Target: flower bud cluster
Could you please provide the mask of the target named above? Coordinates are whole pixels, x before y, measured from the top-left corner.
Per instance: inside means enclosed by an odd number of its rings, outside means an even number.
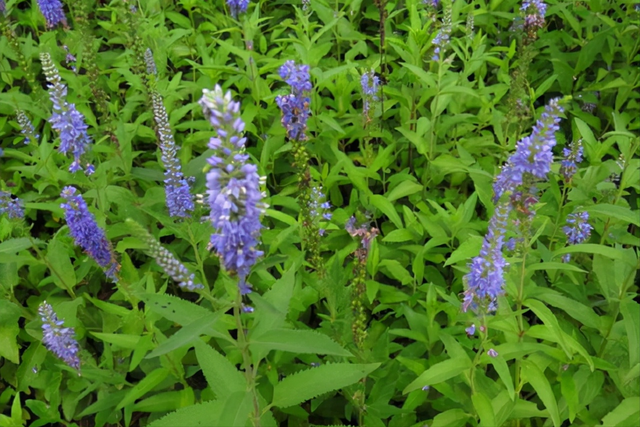
[[[43,341],[45,347],[72,368],[76,369],[80,369],[79,348],[73,328],[64,327],[64,322],[58,318],[51,305],[44,301],[39,305],[38,312],[42,321]]]

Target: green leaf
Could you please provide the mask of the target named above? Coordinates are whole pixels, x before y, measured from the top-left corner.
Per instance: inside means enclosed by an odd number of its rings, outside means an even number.
[[[161,343],[159,346],[145,357],[148,359],[162,355],[191,343],[192,342],[197,339],[218,320],[222,313],[221,311],[216,313],[212,313],[183,327],[165,341]]]
[[[251,347],[255,346],[270,350],[278,350],[304,354],[324,354],[347,357],[353,357],[353,355],[326,335],[314,331],[308,330],[275,329],[266,332],[257,337],[251,337],[249,342]]]
[[[467,261],[478,255],[482,246],[483,238],[479,236],[470,236],[469,238],[462,242],[458,248],[454,250],[445,263],[444,266],[447,266],[456,263],[460,261]]]
[[[246,390],[247,386],[245,376],[240,373],[230,361],[204,342],[199,340],[195,342],[196,356],[199,364],[210,387],[219,399],[234,393]]]
[[[0,243],[0,254],[7,253],[13,254],[19,252],[32,246],[31,241],[27,238],[17,238],[11,239]]]
[[[603,417],[602,422],[602,427],[614,427],[618,426],[623,427],[633,427],[637,426],[640,412],[640,397],[634,396],[625,399],[613,410]]]
[[[456,358],[443,361],[431,366],[416,379],[412,382],[403,390],[403,395],[423,387],[426,385],[430,386],[450,379],[471,368],[471,360],[468,358]]]
[[[523,301],[523,305],[528,307],[536,314],[555,336],[557,341],[569,359],[572,355],[565,341],[565,335],[559,325],[556,317],[546,306],[539,301],[530,299]]]
[[[136,412],[166,412],[188,406],[193,403],[193,389],[188,388],[178,391],[170,391],[161,393],[154,395],[135,404],[132,410]]]
[[[137,346],[140,339],[140,335],[120,334],[92,332],[90,332],[91,334],[97,338],[107,343],[113,344],[119,347],[129,349],[133,349]]]
[[[413,282],[413,278],[409,272],[397,260],[393,259],[383,259],[379,264],[379,268],[385,268],[388,272],[387,276],[397,280],[404,285],[409,284]]]
[[[560,270],[572,271],[577,272],[584,273],[588,272],[576,266],[568,263],[547,261],[541,263],[528,265],[526,269],[528,273],[533,271],[537,271]]]
[[[429,425],[432,427],[462,427],[466,425],[471,415],[467,413],[461,409],[449,409],[435,416],[432,424]]]
[[[20,330],[18,323],[21,316],[21,311],[18,306],[11,302],[2,300],[0,303],[0,356],[16,364],[20,364],[19,357],[19,347],[17,342],[17,338]]]
[[[532,386],[550,414],[554,427],[560,427],[561,421],[556,399],[552,389],[548,380],[544,374],[537,365],[530,360],[522,360],[522,375]]]
[[[55,284],[62,289],[72,289],[76,284],[76,278],[75,271],[68,254],[66,246],[55,238],[49,243],[46,257],[53,270],[52,273],[52,277]]]
[[[597,244],[575,244],[577,245],[572,245],[559,249],[554,252],[554,257],[559,257],[564,254],[569,253],[588,253],[601,255],[616,260],[627,261],[628,258],[623,251],[619,249]]]
[[[151,423],[148,427],[207,427],[220,425],[218,421],[223,411],[226,400],[216,400],[185,407],[173,412],[162,418]]]
[[[500,378],[504,384],[507,390],[509,396],[513,401],[515,398],[515,392],[513,384],[513,380],[510,371],[506,362],[499,352],[499,357],[491,358],[490,362],[494,367]]]
[[[620,302],[620,310],[623,316],[624,325],[626,330],[626,335],[628,340],[629,356],[629,366],[633,366],[638,363],[640,363],[640,304],[630,299],[626,299]]]
[[[377,208],[391,220],[397,228],[404,228],[400,217],[392,203],[383,196],[378,194],[370,196],[370,200],[371,204]]]
[[[574,378],[572,373],[568,371],[564,371],[561,376],[560,379],[562,396],[564,397],[568,407],[569,411],[569,420],[572,424],[579,409],[579,397]]]
[[[296,373],[288,376],[281,381],[275,386],[272,405],[278,407],[283,408],[299,404],[322,394],[348,386],[360,380],[376,369],[380,365],[379,363],[369,364],[352,364],[340,363],[324,365]]]
[[[392,189],[385,197],[391,202],[404,197],[414,194],[423,190],[423,186],[419,184],[409,180],[405,180]]]
[[[174,296],[163,294],[157,294],[145,293],[139,295],[140,299],[144,302],[147,308],[161,315],[171,321],[183,325],[188,325],[211,314],[211,312],[205,308]]]
[[[627,207],[609,204],[598,204],[596,205],[592,205],[584,209],[587,213],[597,216],[599,216],[604,219],[615,218],[630,224],[640,226],[640,213],[637,211],[633,211]]]
[[[169,370],[165,368],[158,368],[147,375],[133,387],[116,407],[116,411],[117,411],[133,403],[138,399],[150,391],[163,381],[169,375]]]
[[[472,395],[472,402],[475,409],[480,419],[479,427],[495,427],[496,425],[495,416],[491,402],[487,396],[481,393],[476,393]]]
[[[540,300],[551,306],[559,308],[563,310],[573,318],[587,326],[595,329],[599,329],[601,325],[600,317],[589,307],[586,306],[573,299],[566,297],[551,289],[543,288],[537,288],[535,292],[531,294],[532,297]]]
[[[240,391],[232,394],[227,397],[224,407],[217,425],[222,426],[244,426],[251,415],[253,395],[250,391]]]

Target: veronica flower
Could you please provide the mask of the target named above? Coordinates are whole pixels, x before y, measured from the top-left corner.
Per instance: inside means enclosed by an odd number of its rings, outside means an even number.
[[[25,145],[30,143],[32,139],[33,140],[37,140],[40,136],[36,132],[35,128],[30,120],[23,110],[16,110],[16,117],[19,125],[21,129],[21,132],[25,138],[24,143]]]
[[[8,192],[0,191],[0,215],[6,213],[10,219],[18,219],[24,217],[24,211],[21,203],[19,199],[14,197]]]
[[[533,128],[532,134],[523,138],[516,144],[516,151],[507,161],[494,183],[494,202],[500,199],[503,194],[513,192],[524,183],[525,178],[540,179],[546,179],[553,160],[552,148],[556,145],[555,132],[559,130],[558,124],[560,120],[559,115],[563,110],[559,103],[559,99],[553,99],[545,108],[545,110]]]
[[[592,226],[588,223],[589,217],[589,213],[584,211],[582,212],[569,214],[566,219],[567,225],[562,228],[567,237],[567,243],[570,245],[581,244],[588,240],[591,234]],[[566,254],[562,257],[564,262],[570,262],[570,254]]]
[[[369,250],[371,243],[379,233],[378,229],[374,227],[369,228],[368,224],[364,223],[358,226],[356,226],[357,219],[353,216],[348,219],[345,225],[345,230],[353,237],[361,237],[361,243],[362,247],[365,251]]]
[[[49,83],[49,94],[50,98],[53,103],[53,113],[49,121],[54,129],[59,133],[60,141],[59,152],[66,154],[71,151],[74,159],[68,171],[73,172],[82,170],[81,161],[82,156],[87,152],[89,145],[92,141],[87,132],[88,127],[85,122],[82,114],[76,110],[75,104],[66,102],[67,91],[67,87],[62,83],[61,78],[57,69],[53,63],[48,53],[41,53],[40,56],[46,78]],[[90,168],[87,172],[91,172]]]
[[[488,230],[483,241],[480,254],[472,259],[470,265],[470,271],[464,278],[467,288],[464,295],[462,309],[466,312],[470,306],[474,310],[480,307],[485,308],[489,311],[495,311],[498,296],[504,292],[504,270],[507,265],[502,250],[508,217],[510,210],[508,204],[502,204],[497,206],[494,214],[490,221]]]
[[[311,91],[312,87],[310,82],[309,69],[309,65],[296,65],[294,61],[288,60],[279,70],[279,74],[291,87],[291,94],[276,96],[276,102],[282,113],[282,117],[281,121],[287,132],[289,139],[298,141],[302,141],[306,139],[307,122],[309,115],[309,106],[310,100],[307,94]]]
[[[472,324],[472,325],[465,329],[466,334],[471,337],[472,336],[474,336],[476,331],[476,327],[475,324]]]
[[[439,61],[442,53],[449,42],[450,39],[451,27],[444,25],[438,32],[436,36],[432,41],[432,44],[435,46],[434,53],[431,60],[435,61]]]
[[[525,31],[530,32],[535,31],[543,27],[545,22],[545,17],[547,6],[543,0],[524,0],[520,9],[524,14],[524,27]]]
[[[6,10],[6,5],[5,0],[0,0],[0,13],[2,13],[4,14]]]
[[[119,264],[115,260],[115,255],[103,229],[98,226],[93,215],[89,211],[86,203],[80,194],[77,194],[77,189],[71,186],[67,186],[62,190],[61,197],[66,201],[60,205],[65,210],[65,218],[70,230],[70,234],[74,239],[75,243],[79,246],[87,253],[102,267],[107,269],[105,274],[115,281],[116,279],[116,272],[119,268]]]
[[[248,8],[249,0],[227,0],[227,5],[228,5],[230,9],[231,15],[235,20],[241,12],[242,13],[246,12],[247,8]]]
[[[168,116],[162,98],[155,90],[151,95],[155,122],[162,155],[161,159],[165,167],[164,180],[165,185],[166,203],[171,217],[189,217],[194,208],[193,198],[190,192],[189,184],[182,171],[180,162],[177,156],[178,146],[176,146],[169,122]]]
[[[38,0],[38,4],[41,11],[47,23],[47,28],[52,28],[61,22],[66,28],[67,24],[65,15],[63,10],[63,6],[60,0]]]
[[[210,246],[214,248],[226,270],[238,275],[241,294],[251,293],[251,287],[246,281],[252,267],[263,253],[257,249],[261,228],[260,217],[264,211],[263,196],[260,190],[261,179],[254,164],[248,163],[249,157],[245,152],[246,138],[242,136],[245,125],[240,116],[240,103],[233,101],[230,92],[224,93],[217,84],[213,91],[203,89],[203,96],[199,102],[205,115],[210,121],[216,132],[216,136],[212,137],[208,145],[215,152],[208,161],[212,168],[207,174],[206,179],[208,199],[211,209],[210,219],[215,230],[211,237]]]
[[[144,59],[146,67],[146,71],[148,75],[149,74],[157,75],[157,69],[156,64],[154,60],[153,53],[150,48],[147,48],[144,53]]]
[[[133,230],[136,236],[140,238],[147,246],[147,253],[155,259],[157,263],[172,279],[176,281],[181,288],[185,288],[191,291],[204,288],[202,284],[194,283],[195,275],[188,270],[172,253],[158,243],[158,241],[152,237],[146,229],[136,222],[128,218],[126,222]]]
[[[487,355],[493,358],[497,357],[498,355],[497,351],[494,349],[492,348],[487,351]]]
[[[64,327],[64,322],[58,318],[51,305],[44,301],[39,305],[38,312],[42,321],[43,341],[45,347],[72,368],[79,369],[80,365],[79,352],[79,347],[73,328]]]
[[[560,174],[562,175],[566,183],[570,182],[577,171],[577,164],[581,162],[584,150],[582,144],[582,140],[578,140],[571,143],[569,147],[563,148],[563,159],[561,162]]]
[[[310,220],[316,225],[323,220],[329,221],[332,217],[332,213],[328,211],[331,209],[331,205],[326,199],[321,187],[312,187],[308,205]],[[319,233],[321,236],[325,234],[325,230],[318,227]]]
[[[379,82],[379,78],[375,74],[373,70],[363,73],[361,80],[361,85],[363,93],[363,114],[368,120],[370,116],[370,111],[372,102],[378,101]]]

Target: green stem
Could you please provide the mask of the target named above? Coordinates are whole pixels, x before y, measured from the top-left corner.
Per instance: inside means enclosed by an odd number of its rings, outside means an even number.
[[[256,381],[257,365],[253,366],[250,355],[248,344],[241,317],[242,305],[242,296],[238,290],[236,298],[236,303],[234,307],[234,317],[236,322],[238,341],[238,346],[240,347],[242,354],[246,380],[252,394],[253,404],[252,425],[255,427],[260,427],[260,419],[261,415],[255,385],[256,387]]]

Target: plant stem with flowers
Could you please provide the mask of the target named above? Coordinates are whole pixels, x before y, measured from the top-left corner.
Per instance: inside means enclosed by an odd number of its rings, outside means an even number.
[[[220,258],[225,271],[238,278],[238,289],[235,300],[234,313],[238,336],[238,345],[242,353],[245,373],[253,398],[252,422],[255,427],[260,424],[260,411],[256,388],[257,366],[252,365],[241,313],[254,310],[243,304],[242,297],[252,291],[248,278],[251,268],[262,254],[257,248],[262,227],[260,218],[266,207],[263,201],[264,195],[259,189],[263,179],[258,175],[256,166],[249,162],[249,156],[245,151],[244,123],[240,116],[240,103],[233,101],[230,92],[224,93],[221,87],[216,85],[213,91],[203,89],[203,96],[199,102],[206,117],[215,129],[216,135],[210,139],[208,147],[215,151],[208,161],[211,168],[206,176],[208,201],[211,209],[210,220],[215,230],[211,237],[210,245]]]

